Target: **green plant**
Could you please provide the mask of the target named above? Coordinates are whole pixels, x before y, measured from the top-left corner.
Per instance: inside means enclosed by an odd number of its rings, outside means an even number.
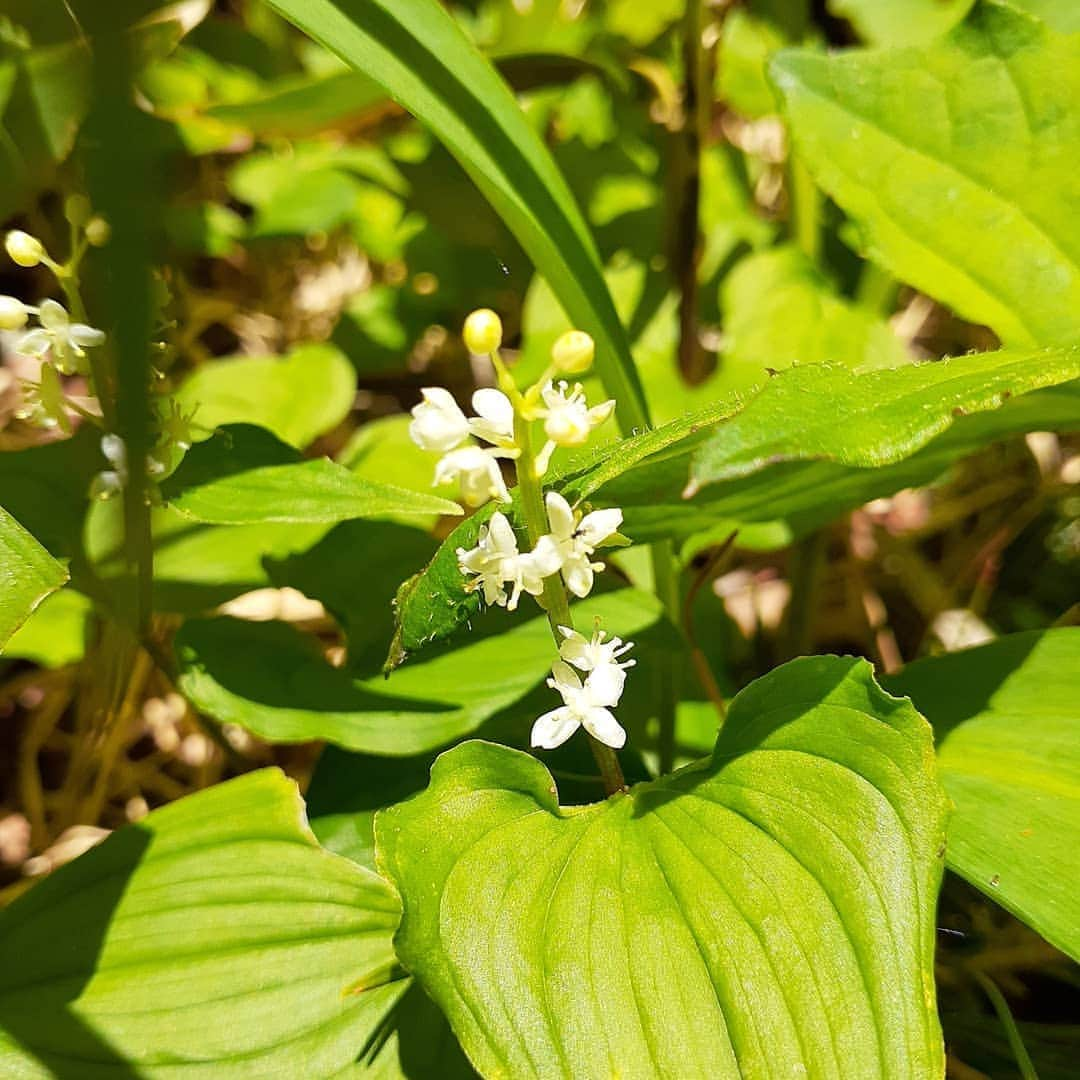
[[[404,0],[272,0],[221,13],[128,0],[106,9],[73,1],[61,18],[19,2],[0,23],[0,154],[12,178],[0,206],[11,218],[0,322],[24,385],[0,435],[2,705],[19,718],[12,786],[39,861],[68,825],[126,825],[31,888],[12,877],[0,917],[0,1072],[17,1077],[670,1076],[908,1077],[1069,1074],[1078,1028],[1013,1014],[1035,973],[1076,1003],[1080,658],[1076,431],[1080,430],[1080,34],[1071,5],[1043,0],[831,0],[824,16],[805,3],[667,4]],[[50,788],[43,761],[60,747],[65,767]],[[784,585],[779,615],[766,613],[765,586]],[[731,598],[750,581],[750,609]]]

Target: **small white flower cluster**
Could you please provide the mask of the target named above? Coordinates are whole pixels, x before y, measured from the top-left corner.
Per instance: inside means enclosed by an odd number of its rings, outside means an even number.
[[[553,749],[566,741],[580,726],[600,742],[617,749],[625,745],[626,733],[610,710],[621,700],[626,678],[625,670],[637,662],[633,660],[619,660],[632,648],[633,642],[624,643],[616,636],[605,642],[606,634],[598,629],[590,641],[568,627],[559,627],[565,639],[560,646],[560,659],[552,666],[552,676],[546,684],[557,691],[563,699],[563,705],[540,716],[534,724],[530,740],[534,747]],[[579,672],[586,674],[583,682]]]
[[[14,296],[0,295],[0,330],[14,331],[25,330],[12,346],[17,353],[41,359],[40,374],[37,383],[29,382],[24,385],[24,403],[17,413],[18,417],[48,428],[58,428],[68,435],[72,429],[62,376],[91,374],[86,350],[100,346],[105,342],[105,332],[73,319],[66,308],[56,300],[46,299],[38,306],[26,304]],[[42,243],[26,232],[14,230],[6,234],[4,247],[10,259],[19,266],[29,269],[43,263],[58,274],[63,269],[50,259]],[[26,329],[33,316],[39,324]]]
[[[459,568],[472,579],[466,585],[467,591],[482,591],[486,604],[515,610],[522,592],[538,597],[543,591],[545,578],[560,572],[568,590],[582,599],[592,590],[595,572],[603,569],[604,563],[590,561],[595,549],[616,534],[622,522],[622,512],[618,508],[595,511],[579,519],[561,494],[549,491],[545,500],[550,531],[539,538],[532,550],[520,553],[515,532],[504,514],[496,511],[487,525],[481,527],[476,548],[457,548]],[[509,595],[503,590],[506,585],[510,586]]]
[[[574,330],[558,338],[552,350],[552,362],[536,384],[523,394],[514,385],[499,356],[503,329],[496,313],[483,308],[467,318],[462,336],[471,353],[491,356],[502,389],[480,389],[471,397],[476,416],[467,418],[449,392],[439,387],[424,388],[422,402],[412,410],[410,437],[419,447],[442,455],[435,469],[435,483],[459,480],[463,501],[475,508],[492,499],[511,502],[497,459],[516,460],[533,543],[530,550],[521,550],[511,521],[499,510],[479,530],[475,547],[457,549],[458,566],[467,580],[466,591],[481,593],[486,604],[516,610],[523,592],[538,598],[544,595],[550,579],[559,576],[568,593],[582,599],[592,591],[595,574],[605,566],[592,558],[597,548],[614,540],[624,517],[618,507],[580,514],[560,494],[549,490],[542,500],[539,484],[557,447],[577,448],[585,445],[594,429],[612,416],[616,404],[612,399],[590,408],[583,387],[553,377],[583,373],[593,362],[594,344],[590,335]],[[629,646],[599,630],[589,642],[570,627],[559,627],[563,639],[548,684],[562,696],[563,705],[541,716],[533,728],[532,745],[549,749],[558,746],[582,725],[597,740],[615,749],[625,744],[626,734],[610,710],[619,702],[630,661],[618,662]],[[546,443],[533,459],[529,424],[542,420]],[[551,607],[553,594],[549,592],[542,606]],[[544,513],[548,530],[541,533]]]
[[[518,452],[514,445],[514,408],[509,399],[499,390],[488,388],[476,390],[471,401],[478,416],[467,418],[448,391],[438,386],[422,389],[423,401],[412,409],[413,418],[409,430],[412,441],[422,449],[443,454],[435,468],[434,485],[456,481],[460,483],[462,500],[470,507],[478,507],[492,499],[508,503],[510,499],[497,459],[517,457]],[[484,447],[472,441],[472,436],[493,445]]]

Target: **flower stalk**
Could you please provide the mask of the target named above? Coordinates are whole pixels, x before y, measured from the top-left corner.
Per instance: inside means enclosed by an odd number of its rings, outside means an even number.
[[[517,463],[518,489],[530,544],[536,545],[547,531],[548,525],[532,442],[530,424],[521,407],[525,402],[515,390],[515,397],[511,398],[515,406],[515,441],[520,453]],[[546,612],[556,648],[562,644],[563,638],[560,627],[573,628],[567,591],[559,573],[545,578],[541,603]],[[626,784],[615,750],[587,733],[590,748],[601,774],[607,796],[626,790]],[[496,352],[492,357],[502,385],[504,372],[508,381],[513,382]]]

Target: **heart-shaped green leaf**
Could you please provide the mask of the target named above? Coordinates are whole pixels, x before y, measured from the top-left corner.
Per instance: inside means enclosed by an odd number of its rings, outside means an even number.
[[[1080,339],[1080,231],[1075,226],[1080,198],[1080,175],[1074,165],[1080,154],[1080,37],[1057,35],[1033,20],[993,2],[984,2],[948,40],[922,48],[824,53],[807,50],[781,52],[770,65],[799,152],[823,188],[861,225],[868,256],[968,319],[991,326],[1005,343],[1017,345],[1070,343]]]
[[[944,844],[945,798],[935,778],[929,727],[908,703],[878,689],[864,660],[818,657],[794,661],[751,685],[735,699],[711,760],[593,806],[560,808],[551,774],[529,755],[481,742],[466,743],[438,759],[427,793],[377,815],[377,857],[403,897],[404,917],[395,942],[399,955],[445,1012],[475,1066],[486,1076],[688,1076],[931,1077],[943,1073],[943,1053],[934,1004],[934,912]]]
[[[1080,834],[1080,627],[1010,635],[979,648],[918,661],[888,681],[889,689],[910,695],[934,726],[943,783],[956,808],[949,830],[947,865],[1042,933],[1053,944],[1080,961],[1080,852],[1074,839]]]
[[[307,826],[296,786],[276,770],[260,771],[181,800],[118,832],[20,898],[0,916],[0,1074],[20,1078],[93,1077],[103,1080],[186,1076],[220,1080],[257,1076],[328,1078],[350,1066],[363,1053],[406,984],[395,978],[391,934],[400,914],[396,897],[378,876],[319,848]]]
[[[0,649],[5,644],[44,598],[64,584],[68,576],[66,569],[58,562],[13,518],[0,507],[0,581],[3,585],[0,607]]]
[[[210,524],[241,525],[281,522],[294,523],[330,522],[395,515],[461,514],[461,507],[447,500],[362,478],[327,458],[303,460],[299,453],[262,428],[244,423],[221,428],[212,439],[193,445],[176,471],[161,484],[162,495],[174,509],[194,520]]]

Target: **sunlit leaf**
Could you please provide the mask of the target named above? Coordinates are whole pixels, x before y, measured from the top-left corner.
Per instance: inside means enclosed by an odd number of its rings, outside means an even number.
[[[12,517],[0,507],[0,619],[0,649],[4,646],[45,597],[63,585],[68,576],[66,569],[58,562]]]
[[[75,1075],[109,1078],[192,1076],[223,1078],[278,1075],[330,1078],[360,1058],[406,984],[396,974],[391,935],[400,915],[397,898],[378,876],[319,848],[307,826],[296,786],[275,770],[264,770],[183,799],[120,831],[22,896],[0,916],[0,939],[7,962],[0,973],[0,1069],[7,1076],[33,1079]]]
[[[890,691],[909,695],[934,726],[942,779],[956,810],[949,828],[947,864],[1075,959],[1080,959],[1080,900],[1075,885],[1080,876],[1080,854],[1074,840],[1080,828],[1080,684],[1080,627],[1013,634],[979,648],[918,661],[887,681]]]
[[[993,2],[983,3],[949,40],[922,48],[830,54],[802,51],[780,53],[770,69],[783,98],[796,147],[819,183],[861,227],[868,257],[967,318],[991,326],[1007,345],[1072,343],[1080,336],[1080,231],[1071,227],[1080,206],[1080,177],[1073,165],[1080,153],[1080,114],[1073,106],[1080,92],[1080,38],[1059,36],[1033,21]]]
[[[592,806],[561,808],[551,774],[531,756],[482,742],[469,742],[438,759],[428,793],[377,815],[377,858],[402,895],[405,916],[394,942],[400,957],[445,1012],[472,1061],[484,1075],[545,1076],[557,1061],[559,1074],[586,1077],[618,1075],[771,1075],[908,1077],[941,1075],[943,1054],[933,994],[934,915],[944,836],[945,798],[933,774],[929,727],[908,704],[881,693],[863,661],[818,656],[794,662],[755,682],[734,700],[712,760]]]
[[[222,428],[213,438],[192,447],[177,470],[161,486],[161,493],[172,508],[193,520],[211,524],[241,525],[268,522],[335,522],[358,518],[437,514],[460,515],[460,506],[444,499],[365,479],[327,458],[304,460],[299,453],[263,429],[243,423]]]

